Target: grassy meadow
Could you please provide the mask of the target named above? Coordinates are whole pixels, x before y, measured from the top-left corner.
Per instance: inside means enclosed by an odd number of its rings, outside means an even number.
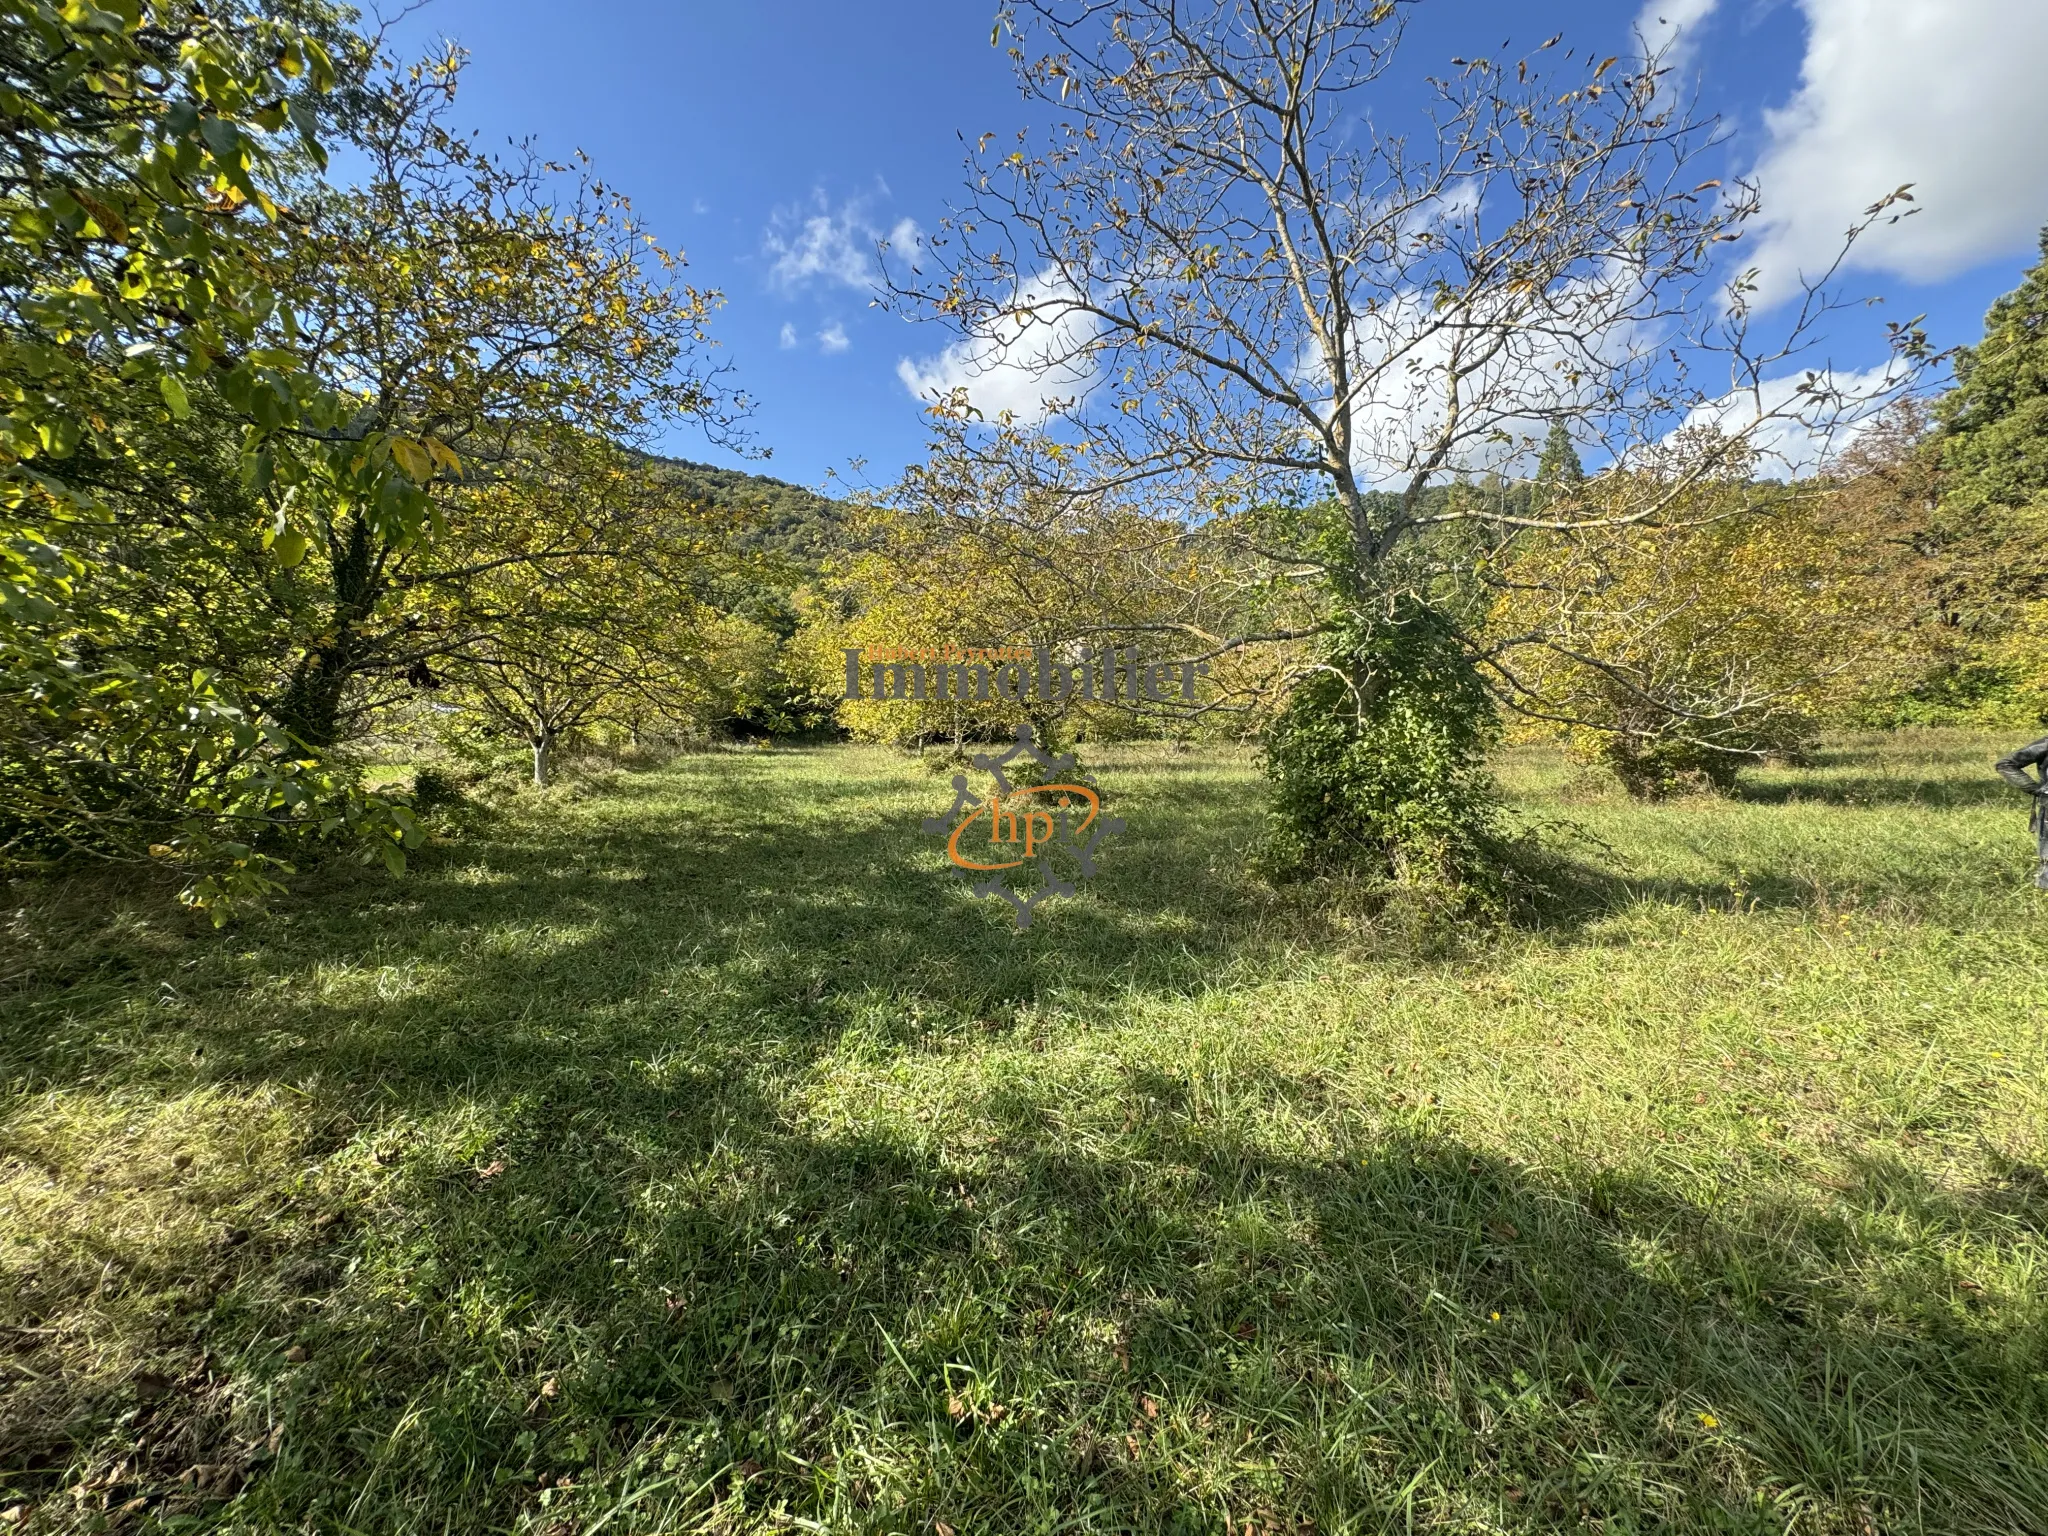
[[[268,916],[215,933],[140,893],[15,882],[0,961],[0,1528],[11,1530],[705,1532],[1610,1532],[2048,1532],[2048,897],[2032,891],[2024,804],[1990,774],[1991,738],[1925,733],[1838,740],[1810,765],[1759,772],[1738,794],[1643,806],[1554,755],[1510,753],[1502,776],[1580,866],[1539,917],[1423,943],[1361,917],[1338,889],[1266,889],[1243,872],[1260,827],[1259,780],[1248,757],[1153,747],[1083,749],[1127,829],[1092,886],[1017,932],[1006,906],[969,897],[917,824],[949,803],[947,780],[879,747],[715,753],[590,777],[455,829],[400,881],[344,864],[314,872]]]

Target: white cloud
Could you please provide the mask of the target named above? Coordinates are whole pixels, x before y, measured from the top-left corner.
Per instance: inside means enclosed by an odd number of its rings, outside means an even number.
[[[782,349],[792,349],[798,345],[797,331],[791,322],[784,322],[780,329],[779,344]]]
[[[1005,412],[1021,423],[1042,422],[1054,402],[1084,397],[1092,390],[1097,372],[1091,346],[1100,329],[1097,319],[1071,306],[1072,290],[1044,276],[1022,287],[1017,302],[1034,306],[1030,312],[1007,311],[981,333],[956,341],[932,358],[898,360],[897,375],[909,391],[921,400],[943,399],[962,389],[971,405],[990,420]]]
[[[828,210],[802,219],[787,210],[778,210],[764,238],[764,247],[774,258],[770,278],[786,291],[819,279],[862,290],[872,286],[875,274],[874,258],[867,225],[859,219],[858,201],[843,205],[836,213]]]
[[[835,320],[817,334],[817,339],[821,352],[829,355],[846,351],[850,346],[850,340],[841,322]]]
[[[1912,183],[1921,214],[1870,231],[1856,247],[1849,265],[1922,282],[1940,281],[1979,263],[2024,249],[2048,216],[2048,92],[2040,89],[2041,64],[2048,55],[2048,5],[2038,0],[1801,0],[1809,30],[1799,89],[1784,107],[1765,114],[1770,143],[1755,167],[1764,200],[1762,240],[1751,260],[1761,267],[1766,301],[1792,293],[1798,271],[1815,275],[1831,261],[1859,212],[1903,183]]]
[[[1676,432],[1642,443],[1649,402],[1674,380],[1661,366],[1672,340],[1668,326],[1648,317],[1640,270],[1612,263],[1536,294],[1502,297],[1459,318],[1483,332],[1501,326],[1502,346],[1493,361],[1459,381],[1468,424],[1477,434],[1459,446],[1438,474],[1498,472],[1511,478],[1533,474],[1539,448],[1554,419],[1566,418],[1590,469],[1674,444]],[[1458,330],[1435,327],[1441,315],[1427,294],[1410,291],[1360,309],[1357,376],[1371,379],[1354,402],[1354,468],[1361,481],[1385,490],[1402,487],[1428,457],[1446,427],[1446,399]],[[1857,372],[1798,371],[1694,404],[1677,430],[1708,428],[1743,438],[1756,453],[1756,475],[1787,480],[1812,474],[1849,447],[1908,378],[1904,365],[1892,363]],[[1608,389],[1634,404],[1609,410]]]
[[[1719,0],[1647,0],[1634,23],[1635,34],[1642,40],[1647,56],[1662,53],[1661,64],[1675,74],[1684,74],[1697,52],[1697,41],[1701,25],[1717,8]]]
[[[923,252],[923,232],[913,219],[900,218],[885,234],[870,217],[868,197],[851,197],[834,210],[822,191],[814,193],[810,212],[795,207],[777,208],[763,237],[764,250],[774,258],[770,270],[771,281],[787,293],[818,280],[862,291],[872,291],[882,278],[882,259],[878,248],[886,242],[891,258],[915,263]]]
[[[924,237],[920,226],[912,219],[905,217],[897,221],[886,236],[889,257],[914,272],[918,270],[924,254]]]
[[[1760,382],[1754,389],[1738,391],[1696,406],[1686,417],[1685,427],[1712,427],[1728,435],[1745,435],[1759,456],[1754,473],[1765,479],[1791,479],[1811,475],[1850,446],[1872,424],[1902,377],[1896,367],[1888,365],[1851,373],[1792,374]]]
[[[1529,474],[1552,419],[1559,414],[1598,413],[1604,390],[1617,387],[1629,394],[1659,348],[1659,331],[1644,324],[1645,298],[1640,270],[1618,262],[1533,292],[1496,292],[1467,310],[1442,311],[1428,292],[1403,291],[1356,305],[1352,463],[1361,480],[1383,489],[1403,485],[1431,458],[1446,428],[1454,367],[1459,375],[1460,420],[1466,435],[1440,472]],[[1469,372],[1473,350],[1490,350],[1495,339],[1499,348],[1478,372]],[[1303,371],[1327,387],[1327,373],[1318,365]]]
[[[1590,470],[1671,447],[1686,429],[1710,428],[1747,442],[1756,455],[1754,474],[1771,480],[1809,476],[1852,445],[1910,376],[1898,360],[1861,371],[1801,370],[1694,403],[1674,432],[1658,432],[1651,402],[1681,381],[1662,366],[1673,339],[1669,326],[1647,315],[1641,272],[1624,264],[1612,264],[1537,293],[1501,297],[1458,318],[1483,334],[1499,326],[1500,350],[1491,362],[1459,379],[1468,437],[1436,473],[1531,475],[1550,423],[1564,417]],[[1435,325],[1442,316],[1427,293],[1407,291],[1360,311],[1356,374],[1364,383],[1354,403],[1354,469],[1362,482],[1381,489],[1399,489],[1426,461],[1445,431],[1450,377],[1459,331]],[[1704,353],[1691,359],[1696,370],[1712,360]],[[1322,369],[1303,372],[1323,382]]]

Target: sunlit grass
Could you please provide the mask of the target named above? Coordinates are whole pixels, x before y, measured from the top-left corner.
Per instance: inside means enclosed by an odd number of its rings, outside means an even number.
[[[1580,876],[1513,931],[1398,943],[1332,889],[1265,890],[1242,873],[1260,818],[1249,758],[1121,746],[1087,758],[1129,829],[1083,896],[1047,906],[1029,932],[946,876],[917,820],[945,808],[947,782],[880,748],[709,755],[538,798],[427,853],[403,882],[331,868],[271,917],[218,935],[98,890],[16,887],[0,1042],[0,1507],[45,1530],[108,1520],[234,1530],[1191,1530],[2028,1531],[2048,1508],[2048,1042],[2048,905],[2031,890],[2023,807],[1987,773],[1993,742],[1936,734],[1843,741],[1808,766],[1760,773],[1739,797],[1638,806],[1558,757],[1523,751],[1501,765],[1525,816],[1575,823]]]

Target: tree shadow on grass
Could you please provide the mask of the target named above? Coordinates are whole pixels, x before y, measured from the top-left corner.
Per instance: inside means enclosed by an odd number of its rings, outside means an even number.
[[[1984,922],[1988,912],[2003,903],[2016,913],[2028,910],[2032,847],[2018,821],[2005,854],[1988,860],[1974,843],[1950,851],[1933,844],[1916,850],[1910,862],[1888,848],[1888,858],[1857,857],[1854,829],[1844,829],[1833,845],[1783,850],[1776,857],[1739,841],[1709,858],[1692,849],[1689,862],[1720,867],[1714,876],[1688,877],[1649,871],[1610,850],[1585,855],[1560,839],[1528,854],[1522,872],[1527,893],[1511,918],[1514,928],[1566,944],[1591,941],[1590,930],[1605,920],[1633,909],[1662,906],[1688,913],[1800,912],[1826,918],[1853,911],[1904,922]]]
[[[179,1081],[296,1082],[318,1075],[362,1121],[482,1082],[580,1071],[584,1041],[648,1059],[710,1043],[797,1071],[851,1030],[878,1044],[904,1044],[965,1027],[1009,1028],[1047,1013],[1121,1008],[1133,995],[1180,999],[1296,963],[1301,952],[1342,942],[1313,890],[1270,891],[1243,871],[1257,811],[1240,796],[1170,785],[1132,801],[1130,823],[1080,897],[1053,900],[1020,932],[1007,906],[971,896],[911,814],[884,809],[875,792],[887,775],[793,784],[742,758],[691,766],[715,804],[681,800],[661,775],[626,775],[603,797],[615,820],[509,823],[466,845],[427,851],[406,883],[336,865],[310,881],[273,922],[236,935],[131,950],[120,936],[48,958],[0,1033],[11,1075],[27,1089],[62,1086],[115,1053],[128,1071]],[[1550,853],[1532,872],[1542,891],[1517,920],[1555,943],[1583,943],[1600,919],[1647,902],[1689,909],[1809,909],[1918,900],[1890,873],[1740,870],[1721,882],[1619,873],[1589,858]],[[164,1053],[148,1042],[172,1034],[197,1054]],[[258,1006],[243,997],[256,984],[269,993]]]
[[[1960,809],[2001,806],[2025,811],[2025,797],[1987,771],[1983,781],[1936,777],[1872,774],[1846,779],[1801,776],[1741,780],[1729,794],[1731,800],[1744,804],[1767,805],[1817,804],[1850,807],[1919,806],[1938,809]]]
[[[769,1119],[777,1092],[850,1037],[884,1051],[960,1030],[1014,1029],[1043,1011],[1206,987],[1240,952],[1242,888],[1206,860],[1216,845],[1136,837],[1143,867],[1108,868],[1101,883],[1168,881],[1142,916],[1096,894],[1051,905],[1022,933],[1005,906],[973,898],[923,850],[916,817],[877,813],[871,791],[783,785],[745,765],[720,775],[739,803],[717,810],[649,805],[618,822],[503,823],[462,847],[426,850],[403,884],[338,864],[317,872],[271,920],[223,935],[85,924],[86,938],[28,959],[0,1023],[0,1071],[13,1089],[0,1116],[0,1176],[25,1179],[73,1206],[63,1262],[29,1264],[0,1310],[0,1348],[13,1341],[25,1372],[0,1374],[0,1472],[39,1464],[43,1481],[117,1441],[136,1357],[190,1350],[188,1332],[248,1284],[288,1314],[301,1256],[328,1251],[311,1230],[307,1191],[214,1212],[218,1247],[196,1254],[189,1282],[166,1275],[145,1234],[111,1242],[94,1211],[102,1170],[94,1148],[50,1146],[37,1118],[54,1096],[287,1095],[299,1123],[297,1150],[313,1168],[389,1167],[432,1184],[472,1181],[490,1159],[465,1150],[466,1119],[491,1157],[602,1165],[617,1138],[676,1157],[699,1155],[718,1125]],[[134,1274],[139,1313],[172,1318],[109,1320],[98,1286],[115,1271]],[[660,799],[658,783],[628,778],[604,798],[615,807]],[[122,1348],[58,1350],[75,1326],[122,1338]],[[182,1430],[164,1453],[209,1465]]]
[[[371,1078],[387,1064],[415,1084],[454,1084],[494,1073],[536,1070],[568,1049],[560,1032],[592,1023],[646,1047],[670,1037],[783,1035],[807,1055],[853,1021],[872,1029],[893,1011],[918,1031],[1000,1019],[1060,997],[1075,1001],[1194,989],[1247,950],[1261,895],[1234,868],[1232,816],[1182,814],[1175,832],[1139,829],[1110,845],[1101,874],[1078,898],[1050,902],[1022,932],[1006,905],[972,897],[910,814],[877,812],[871,784],[783,786],[742,762],[723,787],[741,809],[709,816],[689,807],[638,814],[627,829],[560,823],[507,825],[475,842],[420,853],[406,882],[333,864],[304,884],[271,924],[129,954],[121,936],[51,960],[18,995],[26,1010],[11,1046],[35,1077],[54,1085],[86,1067],[86,1056],[126,1002],[174,977],[177,995],[153,1018],[199,1042],[210,1079],[292,1079],[310,1067]],[[295,984],[262,1006],[266,1029],[249,1031],[238,995],[254,978],[283,975]],[[605,798],[622,805],[663,795],[661,784],[629,778]]]
[[[244,1525],[404,1530],[424,1512],[451,1531],[601,1520],[631,1505],[633,1529],[766,1528],[785,1516],[837,1530],[1242,1530],[1457,1528],[2002,1532],[2025,1530],[2048,1504],[2038,1315],[1970,1293],[1944,1264],[1974,1245],[2040,1241],[2048,1206],[2030,1187],[1957,1195],[1877,1164],[1828,1211],[1706,1208],[1641,1173],[1571,1181],[1503,1161],[1415,1122],[1323,1115],[1318,1149],[1270,1146],[1168,1067],[1140,1065],[1092,1099],[1071,1082],[1005,1083],[959,1117],[942,1144],[913,1121],[834,1134],[800,1124],[722,1058],[669,1097],[598,1090],[533,1111],[496,1176],[404,1165],[380,1186],[378,1227],[336,1240],[338,1278],[295,1315],[268,1272],[246,1276],[224,1315],[310,1347],[304,1364],[253,1356],[239,1386],[285,1426],[277,1461],[255,1471],[232,1511]],[[1252,1072],[1234,1091],[1314,1110],[1325,1098],[1317,1082]],[[1901,1225],[1939,1234],[1941,1245],[1894,1243]]]
[[[1125,1064],[1120,1084],[1019,1074],[937,1124],[884,1100],[849,1130],[795,1091],[828,1053],[939,1047],[971,1028],[1038,1031],[1041,1012],[1145,995],[1194,996],[1260,953],[1259,904],[1230,862],[1245,823],[1234,799],[1186,797],[1172,830],[1136,831],[1089,898],[1051,905],[1028,933],[930,864],[910,862],[915,820],[759,779],[725,816],[682,810],[615,836],[601,826],[531,828],[426,859],[418,886],[331,876],[260,936],[203,945],[14,1012],[7,1074],[30,1089],[292,1089],[308,1104],[300,1179],[223,1218],[186,1310],[157,1309],[147,1347],[181,1364],[149,1395],[127,1379],[31,1397],[14,1374],[0,1390],[0,1461],[41,1505],[76,1467],[109,1468],[87,1499],[246,1528],[495,1530],[568,1519],[648,1530],[770,1522],[774,1508],[833,1529],[1174,1530],[1463,1526],[1744,1529],[2015,1531],[2047,1504],[2038,1315],[1964,1290],[1942,1265],[1972,1245],[2040,1241],[2043,1203],[2033,1184],[1956,1195],[1880,1166],[1827,1210],[1707,1209],[1645,1174],[1572,1178],[1515,1167],[1430,1128],[1333,1104],[1323,1083],[1244,1068],[1231,1091],[1274,1114],[1226,1114],[1160,1062]],[[31,1336],[68,1298],[29,1296],[9,1338],[26,1368],[62,1372]],[[1893,1242],[1902,1209],[1937,1242]]]

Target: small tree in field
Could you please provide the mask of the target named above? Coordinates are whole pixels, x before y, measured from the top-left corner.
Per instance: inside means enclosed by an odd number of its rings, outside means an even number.
[[[634,444],[666,420],[694,418],[719,438],[745,409],[707,360],[709,316],[723,300],[677,280],[681,257],[652,243],[622,196],[575,168],[520,155],[500,162],[446,128],[463,60],[454,53],[388,77],[356,138],[370,174],[354,189],[305,188],[306,231],[278,254],[281,267],[318,296],[301,325],[308,346],[331,371],[361,382],[362,401],[347,430],[396,432],[434,441],[473,478],[493,484],[532,478],[537,506],[553,497],[544,481],[589,451],[584,438]],[[448,548],[440,529],[467,494],[446,476],[412,523],[394,522],[377,505],[309,480],[272,494],[281,538],[309,568],[307,601],[316,613],[276,692],[275,713],[299,741],[322,749],[345,737],[363,716],[364,681],[434,658],[419,615],[419,596],[510,560],[546,563],[527,539],[498,548]]]
[[[567,739],[602,723],[620,727],[694,722],[727,667],[708,658],[732,649],[704,595],[750,568],[750,558],[734,549],[732,514],[677,494],[643,459],[593,437],[548,441],[546,461],[495,481],[478,480],[451,503],[450,528],[437,547],[448,579],[431,565],[403,589],[422,649],[453,685],[448,697],[530,748],[534,787],[547,786],[557,748]]]
[[[1014,483],[915,470],[886,503],[864,503],[854,512],[854,553],[833,565],[831,585],[847,614],[808,626],[813,670],[821,681],[840,678],[842,650],[861,646],[1043,649],[1072,666],[1085,650],[1108,651],[1125,639],[1166,632],[1177,642],[1193,632],[1215,641],[1233,616],[1216,602],[1218,582],[1178,522],[1123,509],[1077,509],[1067,498],[1035,499]],[[856,735],[909,743],[1001,739],[1015,729],[1017,706],[996,695],[960,697],[935,693],[925,701],[841,702],[839,717]],[[1205,682],[1200,705],[1188,700],[1087,702],[1097,697],[1034,698],[1030,717],[1043,742],[1071,733],[1096,737],[1193,721],[1230,688],[1221,674]],[[1144,647],[1148,660],[1166,659],[1155,647]]]
[[[1541,633],[1549,643],[1531,650],[1516,680],[1529,690],[1525,711],[1583,760],[1605,762],[1634,795],[1655,799],[1689,786],[1730,787],[1742,769],[1773,753],[1795,753],[1811,745],[1820,723],[1876,684],[1896,680],[1909,645],[1895,602],[1897,554],[1860,537],[1834,496],[1780,486],[1775,496],[1737,480],[1696,488],[1686,516],[1665,524],[1595,527],[1532,541],[1511,553],[1498,576],[1492,626],[1498,634]],[[1630,488],[1611,474],[1581,494],[1627,497]],[[1737,497],[1745,515],[1722,515],[1721,503]]]
[[[1114,5],[1031,0],[1002,13],[1020,80],[1053,120],[1042,136],[978,152],[968,199],[892,287],[959,328],[934,403],[939,457],[1010,466],[1037,500],[1106,508],[1145,499],[1234,552],[1219,568],[1316,595],[1311,623],[1230,634],[1214,650],[1306,641],[1267,749],[1283,848],[1296,862],[1430,868],[1453,880],[1483,879],[1496,864],[1488,787],[1477,766],[1497,698],[1522,702],[1517,659],[1547,634],[1486,638],[1475,593],[1510,541],[1600,526],[1654,525],[1749,458],[1773,422],[1822,432],[1863,406],[1822,369],[1778,385],[1773,379],[1831,305],[1816,281],[1774,345],[1752,338],[1749,279],[1727,282],[1720,255],[1758,208],[1754,191],[1701,176],[1711,125],[1688,116],[1661,85],[1657,61],[1561,60],[1546,45],[1523,59],[1455,61],[1420,140],[1393,135],[1371,116],[1372,91],[1398,57],[1400,13],[1385,0],[1122,0]],[[1444,491],[1527,463],[1550,425],[1606,460],[1615,493],[1588,499],[1556,477],[1547,503]],[[989,421],[976,410],[976,386],[1025,403]],[[1671,436],[1689,418],[1714,430]],[[1246,613],[1293,611],[1263,599]]]

